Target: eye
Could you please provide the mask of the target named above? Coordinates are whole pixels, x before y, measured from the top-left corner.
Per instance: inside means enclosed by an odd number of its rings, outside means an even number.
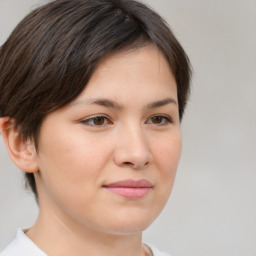
[[[86,125],[91,126],[99,126],[99,127],[109,124],[113,123],[105,116],[100,115],[98,116],[94,116],[87,119],[82,120],[81,122]]]
[[[156,115],[152,117],[146,121],[146,123],[150,124],[159,125],[157,126],[162,126],[166,125],[170,123],[172,123],[172,119],[168,116],[162,115]]]

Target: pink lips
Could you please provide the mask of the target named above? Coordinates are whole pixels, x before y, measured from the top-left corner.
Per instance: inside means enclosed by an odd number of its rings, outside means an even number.
[[[148,194],[152,189],[153,188],[153,184],[147,180],[143,179],[139,180],[126,180],[120,181],[113,183],[105,185],[104,188],[114,193],[130,199],[135,199],[142,198]]]

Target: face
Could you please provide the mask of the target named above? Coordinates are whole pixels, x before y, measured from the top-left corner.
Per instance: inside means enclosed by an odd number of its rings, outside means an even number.
[[[98,67],[84,90],[79,97],[68,105],[49,114],[42,123],[39,139],[39,149],[36,159],[40,171],[35,175],[39,194],[40,209],[54,214],[70,227],[77,225],[92,230],[109,233],[127,234],[142,231],[157,217],[167,201],[172,188],[181,151],[181,139],[179,121],[176,84],[167,62],[161,53],[152,44],[132,51],[114,54],[104,59]]]

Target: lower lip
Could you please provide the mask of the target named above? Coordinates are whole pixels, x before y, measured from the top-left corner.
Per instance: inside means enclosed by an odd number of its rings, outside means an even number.
[[[125,187],[104,187],[108,190],[113,193],[117,194],[126,198],[133,199],[137,199],[145,197],[152,189],[153,188],[143,188]]]

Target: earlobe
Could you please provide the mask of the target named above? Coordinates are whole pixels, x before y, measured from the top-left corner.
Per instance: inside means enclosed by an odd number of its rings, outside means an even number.
[[[38,171],[38,165],[36,159],[37,153],[33,142],[29,140],[24,141],[19,133],[17,128],[15,125],[15,120],[8,117],[2,117],[4,118],[0,118],[0,127],[2,135],[6,145],[7,150],[12,160],[18,168],[26,172],[33,173]]]

